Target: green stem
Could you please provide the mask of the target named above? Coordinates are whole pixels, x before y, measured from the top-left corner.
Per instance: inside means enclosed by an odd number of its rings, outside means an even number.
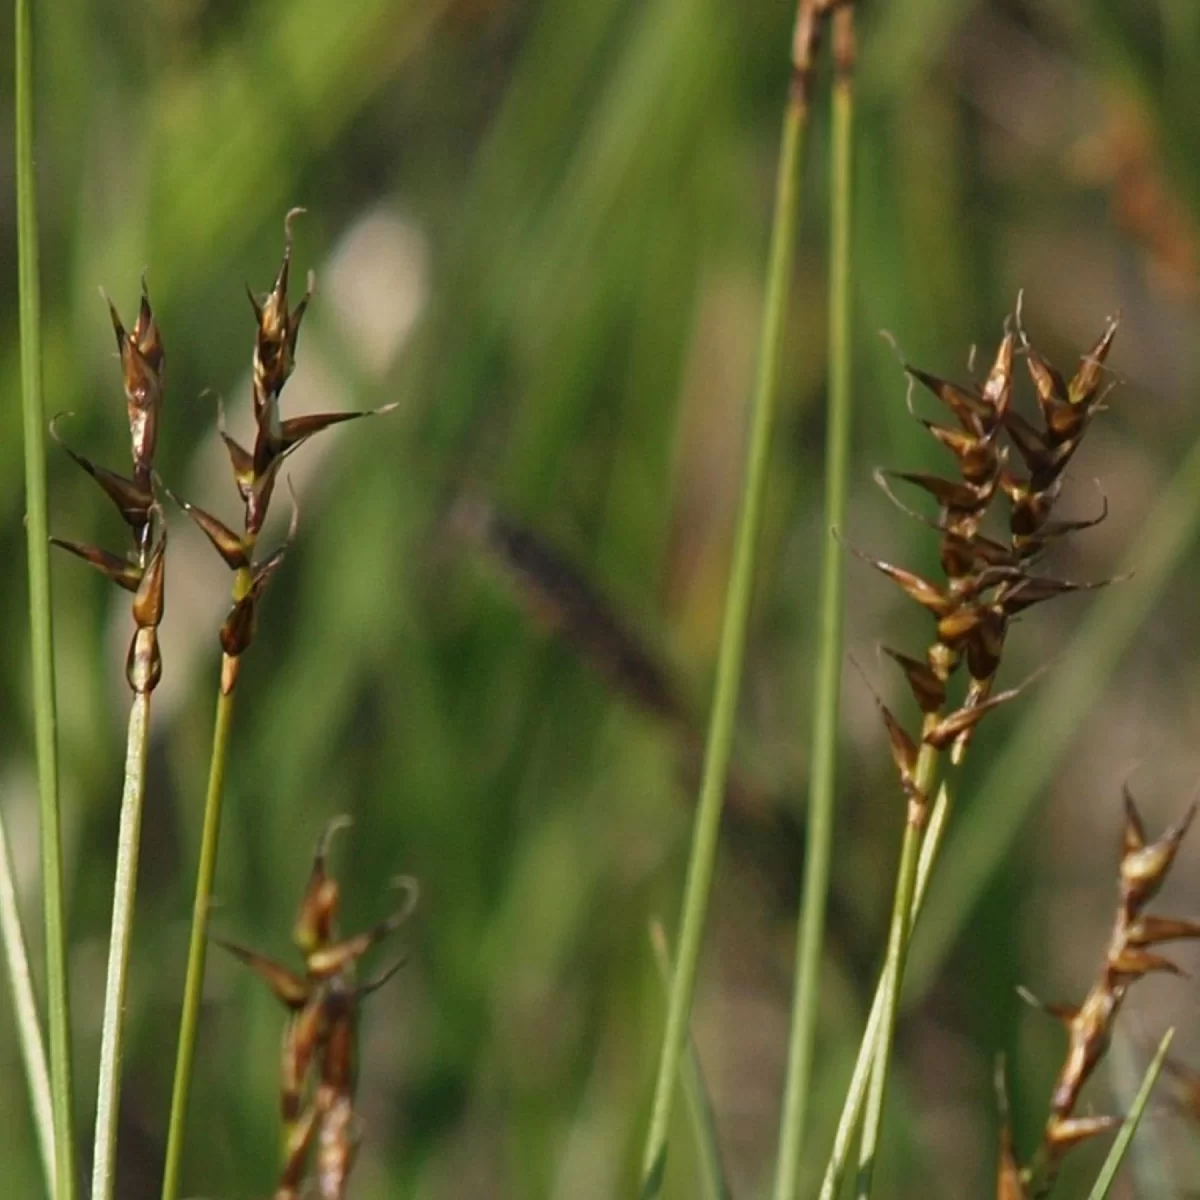
[[[681,1079],[697,1146],[698,1171],[706,1200],[731,1200],[732,1192],[726,1179],[721,1154],[714,1110],[706,1084],[693,1037],[689,1034],[685,1049]],[[665,992],[669,994],[673,969],[665,931],[660,922],[656,920],[651,923],[650,934],[656,963]]]
[[[135,693],[129,719],[114,884],[113,912],[103,1014],[91,1200],[111,1200],[114,1193],[116,1148],[125,1003],[137,878],[141,825],[145,794],[151,701],[149,692]]]
[[[837,741],[843,649],[844,551],[838,533],[845,525],[851,416],[851,351],[850,320],[853,93],[851,72],[839,70],[833,89],[829,348],[831,367],[827,430],[824,539],[817,627],[818,659],[815,678],[803,901],[796,956],[796,979],[774,1196],[778,1200],[794,1200],[798,1186],[819,1001],[819,977],[829,880],[836,783]]]
[[[183,1144],[206,962],[207,932],[219,837],[224,779],[233,709],[234,687],[224,685],[234,661],[224,656],[222,662],[222,687],[218,694],[198,871],[193,910],[188,962],[171,1107],[162,1194],[163,1200],[176,1200],[179,1191]]]
[[[1106,1158],[1105,1162],[1089,1195],[1088,1200],[1105,1200],[1139,1124],[1155,1084],[1165,1064],[1167,1054],[1175,1033],[1174,1028],[1169,1028],[1161,1040],[1156,1053],[1146,1072],[1129,1112]]]
[[[27,950],[19,912],[11,854],[3,819],[0,815],[0,929],[9,977],[19,1045],[25,1069],[35,1129],[49,1196],[55,1196],[55,1151],[53,1105],[48,1068]]]
[[[49,1042],[55,1133],[57,1200],[72,1200],[75,1194],[72,1065],[57,760],[57,722],[54,683],[45,452],[45,422],[42,389],[38,228],[34,143],[33,50],[30,0],[15,0],[15,157],[21,369],[32,668],[40,810],[42,886],[44,910]]]
[[[779,388],[780,363],[800,196],[798,172],[808,111],[801,89],[794,87],[784,120],[755,394],[740,510],[727,591],[701,785],[687,872],[678,945],[678,962],[673,978],[643,1163],[641,1196],[646,1200],[660,1193],[665,1166],[667,1137],[679,1068],[687,1033],[714,864],[741,675],[774,412]]]
[[[860,1124],[885,1000],[885,977],[880,977],[860,1044],[818,1200],[833,1200],[839,1194],[849,1160],[851,1144]],[[924,902],[932,869],[946,829],[952,805],[951,794],[944,782],[940,788],[921,847],[910,921],[914,926]]]

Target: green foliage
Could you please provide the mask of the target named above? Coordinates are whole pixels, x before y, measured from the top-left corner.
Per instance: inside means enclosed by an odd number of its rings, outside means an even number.
[[[602,0],[582,5],[485,0],[122,6],[103,0],[79,15],[55,5],[37,10],[46,411],[73,410],[72,443],[100,462],[123,453],[122,404],[99,285],[124,300],[147,268],[168,358],[158,470],[170,485],[226,520],[237,513],[207,388],[223,395],[234,435],[246,434],[253,321],[241,284],[262,288],[277,266],[281,215],[298,203],[296,267],[318,275],[288,394],[307,411],[402,406],[295,455],[299,537],[266,598],[243,671],[228,763],[213,932],[281,957],[314,837],[337,812],[356,821],[336,847],[351,928],[366,927],[399,872],[422,881],[405,971],[364,1004],[357,1198],[633,1195],[663,1006],[644,934],[647,915],[677,912],[694,787],[685,736],[633,704],[541,626],[445,519],[464,484],[485,494],[568,555],[666,661],[699,713],[707,709],[742,458],[792,12],[769,0]],[[1011,997],[1011,984],[1075,996],[1094,965],[1054,941],[1062,912],[1107,912],[1119,808],[1112,780],[1144,760],[1138,790],[1173,813],[1192,782],[1195,500],[1187,448],[1196,439],[1195,244],[1200,204],[1200,133],[1186,95],[1200,63],[1191,0],[1164,0],[1157,23],[1136,2],[1027,5],[901,0],[863,13],[856,129],[853,363],[857,425],[846,541],[922,570],[932,565],[927,531],[900,521],[869,483],[874,465],[939,466],[904,407],[904,380],[882,327],[913,362],[965,379],[964,347],[993,344],[1021,286],[1030,334],[1059,362],[1124,309],[1113,366],[1127,380],[1063,496],[1072,516],[1094,513],[1101,476],[1113,515],[1058,564],[1074,579],[1111,576],[1129,548],[1158,565],[1098,598],[1065,599],[1022,629],[1006,683],[1047,662],[1048,676],[976,739],[910,963],[911,1000],[936,995],[901,1023],[876,1187],[881,1196],[975,1195],[991,1185],[996,1115],[988,1081],[999,1048],[1010,1060],[1017,1145],[1034,1142],[1059,1047]],[[156,691],[126,1037],[118,1196],[157,1196],[228,581],[202,536],[173,514],[162,686]],[[733,766],[757,794],[803,816],[821,525],[829,116],[819,96],[807,155],[814,168],[796,272]],[[65,560],[53,564],[78,1128],[90,1132],[124,736],[127,600]],[[694,1028],[735,1194],[768,1181],[774,1157],[798,880],[767,886],[733,838],[719,860]],[[873,701],[851,676],[843,700],[841,760],[847,806],[835,829],[831,914],[801,1195],[815,1190],[875,979],[903,813]],[[278,1172],[278,1012],[252,979],[210,957],[182,1194],[267,1195]],[[27,931],[36,929],[33,738],[24,580],[1,574],[0,785]],[[19,563],[24,544],[16,305],[8,288],[0,310],[0,550]],[[872,648],[918,628],[888,583],[850,563],[847,646],[881,689]],[[51,526],[101,545],[118,527],[68,460],[50,456]],[[0,1154],[13,1195],[35,1195],[42,1173],[22,1089],[0,1096]],[[0,1062],[15,1079],[18,1050],[7,995],[0,999]],[[664,1194],[696,1195],[687,1152],[671,1156]],[[1153,180],[1163,208],[1131,207],[1134,179]],[[1081,1151],[1085,1190],[1101,1152]],[[953,1110],[952,1129],[914,1115]]]

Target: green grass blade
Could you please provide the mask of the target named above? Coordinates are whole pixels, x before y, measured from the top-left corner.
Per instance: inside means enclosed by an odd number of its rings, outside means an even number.
[[[172,1096],[162,1194],[164,1200],[176,1200],[179,1192],[186,1119],[194,1061],[206,959],[208,923],[217,858],[226,762],[234,703],[234,690],[222,687],[218,695],[191,930],[189,953]]]
[[[75,1194],[71,1046],[57,761],[57,720],[54,683],[45,450],[45,421],[42,391],[38,226],[34,145],[32,20],[29,0],[15,0],[15,131],[21,383],[23,420],[32,666],[40,808],[42,884],[45,926],[48,1021],[56,1155],[56,1198],[72,1200]]]
[[[1156,1053],[1145,1074],[1132,1106],[1113,1143],[1089,1196],[1089,1200],[1105,1200],[1132,1140],[1145,1109],[1154,1086],[1164,1066],[1167,1053],[1175,1033],[1174,1028],[1169,1028],[1162,1039]]]
[[[682,1067],[681,1080],[696,1142],[699,1171],[706,1200],[731,1200],[732,1193],[725,1176],[714,1110],[704,1078],[694,1040],[689,1032]],[[669,994],[673,969],[665,931],[658,920],[651,923],[650,936],[656,962],[665,992]]]
[[[49,1195],[54,1196],[55,1164],[53,1106],[48,1068],[27,950],[19,912],[11,854],[3,819],[0,814],[0,932],[9,976],[18,1042],[25,1068],[33,1119]]]
[[[819,1195],[819,1200],[835,1200],[840,1191],[849,1162],[852,1144],[861,1120],[886,998],[886,978],[880,977],[860,1044]],[[944,835],[953,801],[947,785],[944,781],[939,789],[919,855],[910,922],[914,927],[921,911],[934,863]]]
[[[121,804],[114,886],[113,912],[103,1014],[91,1200],[111,1200],[114,1193],[124,1011],[135,897],[149,736],[150,692],[135,694],[129,717],[124,784]]]
[[[799,88],[793,88],[784,120],[755,392],[744,482],[727,592],[699,799],[688,866],[678,945],[678,964],[673,976],[652,1111],[643,1160],[641,1196],[646,1200],[659,1194],[665,1169],[667,1137],[676,1084],[686,1038],[716,854],[721,812],[741,676],[774,413],[779,389],[780,364],[800,200],[799,171],[808,111]]]
[[[817,647],[803,895],[797,945],[794,995],[775,1185],[775,1200],[794,1200],[798,1183],[809,1096],[818,1007],[821,958],[829,882],[836,783],[838,732],[843,651],[844,549],[837,533],[845,527],[851,418],[851,275],[853,92],[852,67],[840,67],[833,87],[829,346],[831,369],[827,425],[824,538],[818,606]],[[851,8],[834,19],[850,19]]]
[[[1129,577],[1105,590],[1087,612],[1072,643],[1030,697],[1003,750],[994,759],[953,839],[930,896],[920,938],[914,947],[909,966],[908,1002],[916,1001],[929,986],[983,894],[1008,857],[1035,800],[1049,780],[1094,701],[1099,696],[1200,531],[1200,444],[1197,440],[1142,526],[1142,533],[1120,574]]]

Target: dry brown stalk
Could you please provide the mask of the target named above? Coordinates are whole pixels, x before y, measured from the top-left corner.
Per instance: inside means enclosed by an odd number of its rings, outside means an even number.
[[[417,884],[409,878],[398,880],[406,895],[399,909],[364,933],[340,940],[335,927],[340,899],[339,885],[326,869],[330,836],[345,822],[343,818],[332,821],[318,841],[311,872],[293,931],[293,941],[305,959],[305,972],[297,973],[253,951],[220,939],[214,940],[262,977],[289,1013],[283,1041],[280,1068],[280,1098],[285,1144],[284,1164],[273,1200],[300,1200],[312,1164],[313,1185],[320,1200],[343,1200],[358,1146],[360,1122],[354,1108],[357,1026],[360,1001],[387,981],[403,963],[403,959],[368,982],[357,982],[357,965],[364,955],[401,925],[411,913],[417,900]]]
[[[1200,921],[1162,917],[1144,911],[1163,885],[1196,812],[1195,804],[1157,840],[1150,843],[1131,793],[1124,790],[1125,822],[1119,869],[1119,900],[1104,960],[1097,978],[1080,1006],[1038,1004],[1062,1022],[1068,1033],[1068,1048],[1051,1094],[1050,1111],[1039,1147],[1030,1166],[1022,1169],[1012,1152],[1006,1113],[1003,1117],[1002,1151],[997,1188],[998,1200],[1036,1200],[1050,1193],[1064,1157],[1073,1146],[1120,1126],[1121,1118],[1104,1115],[1075,1116],[1080,1094],[1108,1049],[1115,1023],[1130,986],[1147,975],[1162,972],[1181,974],[1175,962],[1153,949],[1167,941],[1200,938]]]

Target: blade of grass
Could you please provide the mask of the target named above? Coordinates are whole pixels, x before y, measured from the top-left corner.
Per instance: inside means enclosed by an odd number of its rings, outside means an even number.
[[[124,1012],[138,866],[141,822],[144,803],[150,709],[150,692],[135,693],[129,720],[115,872],[113,910],[104,1001],[92,1183],[92,1200],[111,1200],[114,1192]]]
[[[682,1065],[682,1082],[697,1146],[699,1171],[707,1200],[731,1200],[732,1193],[726,1180],[720,1150],[714,1110],[704,1078],[694,1040],[689,1032]],[[673,969],[665,931],[661,923],[656,920],[651,923],[650,939],[665,993],[669,994]]]
[[[881,978],[882,999],[874,1044],[859,1153],[855,1192],[858,1200],[869,1200],[872,1190],[893,1040],[911,933],[915,916],[916,886],[927,801],[921,800],[919,804],[910,800],[898,867],[885,963]],[[914,790],[917,797],[928,797],[932,791],[938,756],[935,748],[923,741],[914,772]]]
[[[226,655],[222,661],[222,686],[218,695],[192,920],[188,961],[170,1114],[162,1194],[163,1200],[176,1200],[179,1192],[183,1145],[206,962],[207,932],[219,838],[225,771],[233,710],[234,690],[232,682],[226,687],[231,660]]]
[[[1174,1028],[1169,1028],[1160,1042],[1156,1053],[1147,1070],[1127,1116],[1111,1147],[1087,1200],[1105,1200],[1132,1140],[1145,1109],[1154,1086],[1163,1068],[1167,1054],[1175,1032]]]
[[[851,353],[850,318],[854,39],[853,6],[847,3],[834,14],[834,78],[832,102],[831,232],[829,342],[831,370],[827,424],[824,538],[817,625],[818,659],[814,684],[814,712],[811,743],[804,886],[796,955],[794,996],[775,1185],[775,1200],[792,1200],[796,1195],[808,1104],[819,995],[819,978],[829,880],[837,759],[837,741],[843,647],[844,550],[838,532],[845,524],[851,416]]]
[[[916,1002],[929,986],[983,894],[1006,860],[1032,807],[1089,711],[1092,699],[1099,696],[1200,530],[1200,444],[1198,440],[1161,494],[1128,560],[1117,571],[1123,581],[1104,592],[1088,609],[1071,644],[1025,706],[1002,751],[995,758],[955,836],[929,902],[922,934],[910,957],[908,1002]]]
[[[3,819],[0,814],[0,929],[8,971],[19,1045],[25,1069],[33,1119],[49,1196],[55,1196],[55,1164],[53,1106],[48,1068],[27,950],[18,906],[11,852]]]
[[[642,1170],[641,1196],[646,1200],[659,1194],[665,1169],[667,1136],[681,1057],[686,1038],[712,877],[739,689],[774,414],[779,387],[781,353],[800,200],[799,169],[809,109],[814,6],[809,0],[800,0],[793,51],[793,79],[783,125],[756,384],[744,482],[725,606],[700,792],[687,871],[678,946],[678,963],[673,978]]]
[[[834,1200],[839,1193],[848,1166],[851,1146],[860,1123],[884,1009],[886,978],[882,977],[878,983],[857,1055],[818,1200]],[[934,863],[943,838],[952,806],[952,795],[944,781],[939,789],[919,855],[915,888],[911,910],[910,924],[915,925],[923,904]]]
[[[29,0],[15,0],[15,142],[21,378],[26,499],[29,594],[36,751],[38,769],[49,1038],[56,1155],[56,1198],[70,1200],[75,1196],[72,1068],[57,762],[57,720],[54,682],[45,449],[45,420],[42,389],[38,228],[34,143],[32,19]]]

